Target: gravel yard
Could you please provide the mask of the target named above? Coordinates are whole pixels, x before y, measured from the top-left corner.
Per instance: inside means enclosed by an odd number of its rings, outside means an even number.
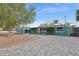
[[[38,38],[34,38],[31,42],[31,40],[27,42],[27,40],[24,41],[26,42],[21,42],[18,44],[10,46],[4,48],[0,48],[0,55],[3,56],[79,56],[79,37],[66,37],[60,36],[46,35],[29,35],[33,37],[30,38],[36,37]]]

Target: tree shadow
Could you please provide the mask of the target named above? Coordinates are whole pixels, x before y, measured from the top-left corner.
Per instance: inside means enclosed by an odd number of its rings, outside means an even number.
[[[9,33],[0,33],[0,37],[8,37],[9,35]]]

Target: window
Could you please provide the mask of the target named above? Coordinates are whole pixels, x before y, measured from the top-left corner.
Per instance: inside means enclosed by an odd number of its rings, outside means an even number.
[[[46,32],[46,28],[42,28],[41,30],[42,32]]]
[[[63,31],[63,27],[58,27],[57,26],[56,31]]]

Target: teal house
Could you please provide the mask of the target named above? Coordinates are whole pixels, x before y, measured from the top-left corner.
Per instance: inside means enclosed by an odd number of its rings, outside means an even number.
[[[72,29],[71,29],[66,26],[56,26],[54,27],[41,27],[31,28],[29,29],[29,33],[34,34],[38,34],[49,35],[53,35],[64,36],[68,36],[72,33]]]
[[[23,28],[23,27],[17,29],[17,32],[20,33],[25,33],[34,34],[47,35],[53,35],[64,36],[68,36],[72,33],[72,29],[71,29],[64,25],[58,25],[54,26],[53,27],[51,26],[42,26],[30,28],[27,30],[27,28]]]

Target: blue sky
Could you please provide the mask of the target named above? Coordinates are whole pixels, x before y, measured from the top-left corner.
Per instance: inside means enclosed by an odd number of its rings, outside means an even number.
[[[64,23],[65,15],[66,17],[67,22],[68,22],[72,23],[77,24],[75,14],[76,16],[76,11],[79,7],[79,4],[75,3],[35,3],[33,4],[28,4],[34,6],[36,9],[36,16],[35,21],[32,25],[31,23],[31,26],[37,26],[41,24],[42,23],[53,22],[54,20],[58,20],[62,23]]]

